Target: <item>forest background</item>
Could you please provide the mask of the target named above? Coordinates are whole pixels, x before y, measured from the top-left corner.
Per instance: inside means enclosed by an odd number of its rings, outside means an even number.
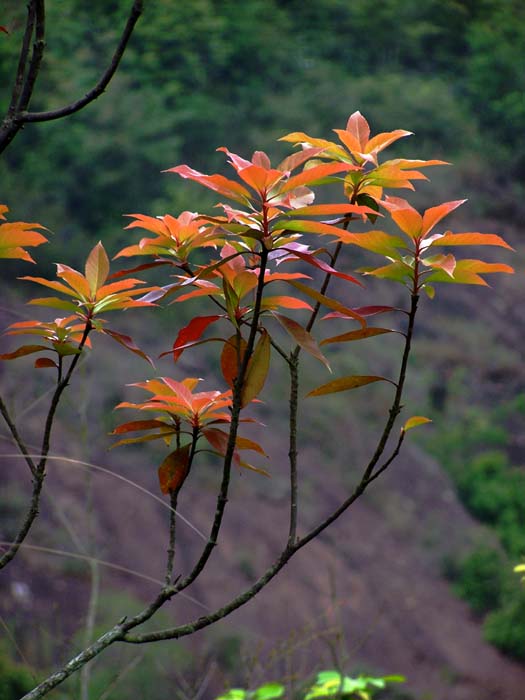
[[[65,121],[26,126],[0,159],[3,196],[13,220],[40,221],[53,231],[53,243],[39,254],[42,275],[65,250],[68,264],[78,265],[99,238],[111,252],[130,241],[121,216],[126,213],[162,214],[207,208],[206,193],[161,171],[183,162],[206,172],[222,171],[224,161],[214,150],[222,144],[247,157],[257,147],[281,155],[278,137],[294,129],[325,136],[358,108],[377,132],[400,128],[415,132],[395,153],[452,161],[455,167],[434,176],[416,205],[468,196],[467,229],[501,233],[518,251],[511,262],[519,269],[523,257],[525,146],[525,9],[519,0],[386,0],[374,6],[367,0],[271,1],[158,0],[147,5],[116,76],[102,98]],[[495,689],[501,698],[518,699],[525,677],[525,596],[510,571],[525,553],[525,483],[523,425],[525,406],[523,279],[519,274],[474,297],[470,290],[445,294],[430,308],[418,334],[410,388],[410,402],[435,422],[350,520],[288,568],[260,602],[182,650],[168,645],[134,655],[128,650],[116,652],[92,668],[92,698],[99,697],[114,683],[109,698],[128,698],[132,691],[150,698],[212,696],[228,684],[297,675],[344,661],[345,668],[404,673],[409,679],[405,693],[414,698],[479,698]],[[97,626],[142,595],[147,582],[105,571],[104,567],[27,549],[1,583],[0,612],[6,626],[0,672],[22,678],[34,668],[49,668],[81,639],[86,608],[97,587]],[[56,501],[45,505],[31,545],[97,555],[147,574],[153,572],[163,549],[154,537],[163,513],[124,490],[107,495],[107,482],[89,472],[57,465],[53,473]],[[130,4],[124,1],[49,1],[47,51],[32,110],[52,109],[87,91],[106,65]],[[121,385],[136,373],[134,358],[112,363],[110,357],[94,387],[88,362],[62,419],[54,452],[108,466],[148,486],[155,482],[154,469],[144,468],[148,453],[138,448],[132,457],[106,453]],[[352,415],[352,399],[336,397],[320,416],[313,407],[303,445],[311,475],[311,513],[318,513],[353,476],[344,449],[349,438],[364,455],[385,397],[378,388],[361,414]],[[245,476],[238,485],[242,508],[233,514],[219,578],[202,587],[197,605],[213,605],[233,579],[252,579],[273,547],[271,524],[278,516],[283,485],[277,472],[269,485]],[[0,35],[0,103],[5,112],[25,15],[24,3],[5,0],[0,18],[10,33]],[[22,512],[25,484],[15,464],[5,460],[10,487],[1,493],[1,540],[8,541]],[[139,318],[129,320],[136,341],[165,351],[181,321],[179,308],[142,326]],[[2,285],[1,326],[27,316],[16,275],[28,273],[23,264],[13,263]],[[45,377],[33,376],[17,396],[15,408],[29,432],[38,426],[34,404],[47,388]],[[390,344],[364,348],[348,359],[349,368],[389,370]],[[198,500],[185,508],[197,524],[207,513],[206,483]],[[22,376],[12,366],[0,368],[4,386],[20,386]],[[255,555],[248,539],[238,546],[234,536],[242,525],[258,544]],[[321,467],[315,452],[319,443],[328,444]]]

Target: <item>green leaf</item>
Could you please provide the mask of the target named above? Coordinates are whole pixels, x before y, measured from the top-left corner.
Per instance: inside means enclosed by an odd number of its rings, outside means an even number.
[[[85,276],[89,286],[91,294],[94,296],[98,290],[106,281],[109,274],[110,264],[107,254],[100,240],[91,251],[86,261],[85,268]]]
[[[234,689],[229,690],[228,692],[216,698],[215,700],[246,700],[248,697],[248,691],[241,689]]]
[[[405,241],[399,237],[388,234],[380,230],[375,230],[364,233],[360,233],[342,232],[340,237],[341,241],[347,244],[352,244],[375,253],[399,260],[401,256],[397,248],[407,248]]]
[[[403,433],[411,429],[420,425],[432,422],[432,420],[427,418],[423,416],[413,416],[406,421],[402,429]]]
[[[284,695],[285,691],[285,687],[279,683],[268,683],[261,686],[252,692],[252,696],[253,700],[276,700]]]
[[[396,261],[396,262],[377,268],[362,268],[360,271],[367,275],[373,275],[373,276],[385,279],[389,279],[403,283],[405,283],[408,279],[412,279],[415,271],[407,264],[401,261]]]
[[[263,387],[269,370],[271,352],[270,335],[263,329],[260,337],[249,361],[242,389],[241,400],[241,407],[245,407],[249,403],[259,394]]]
[[[325,345],[330,343],[355,341],[387,333],[396,333],[400,332],[392,329],[373,327],[367,327],[324,339],[320,342],[320,346]]]
[[[322,353],[316,341],[312,335],[298,323],[294,320],[273,311],[273,316],[278,320],[285,329],[292,337],[300,347],[320,361],[331,371],[328,361]]]
[[[348,376],[337,379],[322,385],[311,391],[307,395],[307,397],[318,396],[343,391],[350,390],[372,383],[380,381],[386,381],[395,385],[392,381],[384,377],[378,376],[355,375],[353,376]]]

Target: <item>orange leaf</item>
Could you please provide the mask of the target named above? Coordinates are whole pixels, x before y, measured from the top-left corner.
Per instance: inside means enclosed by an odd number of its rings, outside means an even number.
[[[463,204],[467,200],[458,200],[441,204],[441,205],[427,209],[424,213],[423,217],[422,230],[423,235],[426,236],[438,222],[454,210]]]
[[[496,234],[484,234],[476,232],[457,233],[455,234],[449,231],[443,235],[434,237],[430,246],[439,246],[444,245],[448,246],[471,245],[491,245],[503,247],[512,250],[513,249],[506,241]]]
[[[236,377],[237,378],[240,366],[246,347],[246,342],[241,336],[239,348],[239,339],[237,335],[233,335],[225,342],[220,361],[222,373],[224,378],[230,387],[233,388]]]

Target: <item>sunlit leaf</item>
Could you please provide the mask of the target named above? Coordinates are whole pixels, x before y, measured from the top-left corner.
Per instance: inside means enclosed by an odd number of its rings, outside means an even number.
[[[431,419],[429,419],[423,416],[413,416],[407,420],[403,426],[402,431],[406,432],[407,431],[413,428],[427,423],[432,423]]]
[[[490,245],[503,247],[512,250],[513,249],[506,241],[496,234],[484,234],[475,232],[459,233],[446,232],[444,235],[434,237],[430,246],[452,246],[475,245]]]
[[[109,274],[110,265],[108,256],[100,240],[90,252],[85,264],[85,276],[90,288],[91,295],[96,295],[97,291],[103,286]]]

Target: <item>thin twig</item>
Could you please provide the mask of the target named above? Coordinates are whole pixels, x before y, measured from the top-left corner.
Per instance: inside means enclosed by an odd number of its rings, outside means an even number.
[[[41,112],[31,112],[22,114],[20,118],[22,123],[39,122],[59,119],[70,115],[79,111],[102,94],[113,77],[118,67],[133,31],[136,23],[141,15],[143,10],[143,0],[134,0],[131,10],[122,35],[108,67],[94,87],[81,98],[70,104],[58,109]]]

